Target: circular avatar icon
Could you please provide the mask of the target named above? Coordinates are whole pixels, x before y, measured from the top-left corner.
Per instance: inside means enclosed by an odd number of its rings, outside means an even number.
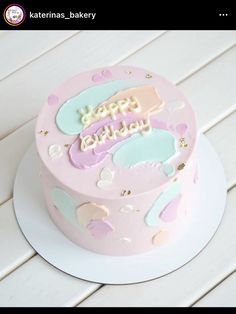
[[[21,24],[22,24],[25,19],[26,15],[25,11],[22,6],[21,6],[17,4],[12,4],[8,6],[7,6],[4,11],[4,18],[6,22],[7,23],[12,26],[17,26]]]

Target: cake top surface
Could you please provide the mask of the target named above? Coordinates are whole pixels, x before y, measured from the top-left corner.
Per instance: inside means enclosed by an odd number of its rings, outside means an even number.
[[[118,198],[125,196],[131,196],[146,192],[172,181],[187,164],[195,148],[197,131],[196,126],[195,116],[191,107],[184,95],[172,84],[162,77],[146,70],[128,66],[113,66],[82,73],[67,81],[49,96],[38,117],[36,127],[36,140],[38,152],[43,162],[54,177],[74,191],[95,197]]]

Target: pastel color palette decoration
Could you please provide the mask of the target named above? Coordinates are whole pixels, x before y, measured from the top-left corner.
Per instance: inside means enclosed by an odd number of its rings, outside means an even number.
[[[163,210],[160,215],[161,220],[165,222],[170,222],[176,219],[177,217],[178,211],[178,207],[182,196],[183,195],[179,194],[167,205],[166,206]]]
[[[165,174],[169,177],[174,175],[175,174],[175,170],[174,166],[173,166],[169,164],[163,164],[162,169]]]
[[[104,206],[93,203],[88,202],[79,206],[76,210],[76,214],[78,223],[82,226],[86,227],[92,219],[93,220],[97,220],[102,219],[108,216],[109,214],[109,209]]]
[[[113,162],[117,165],[127,168],[136,166],[141,163],[149,161],[163,162],[167,162],[169,158],[173,157],[177,151],[176,146],[176,142],[175,138],[169,131],[153,129],[151,133],[145,136],[139,135],[141,134],[136,134],[133,140],[123,144],[120,148],[113,153]]]
[[[83,125],[80,120],[80,116],[78,110],[85,107],[89,105],[94,108],[121,90],[126,88],[138,86],[140,85],[140,81],[132,80],[116,80],[110,82],[93,86],[88,88],[83,91],[78,95],[66,101],[60,108],[56,116],[56,123],[58,128],[64,133],[70,135],[76,135],[80,133],[83,129]]]
[[[164,245],[164,244],[168,243],[170,236],[169,232],[166,230],[160,230],[158,233],[153,236],[152,241],[153,245],[158,246]]]
[[[158,225],[158,217],[161,211],[180,193],[181,189],[181,184],[178,182],[174,182],[167,190],[162,193],[161,194],[154,203],[151,208],[148,212],[145,217],[145,223],[150,227],[154,227]]]
[[[75,224],[75,207],[76,207],[75,203],[73,199],[70,195],[60,188],[58,187],[57,187],[53,189],[51,195],[53,204],[69,222]]]

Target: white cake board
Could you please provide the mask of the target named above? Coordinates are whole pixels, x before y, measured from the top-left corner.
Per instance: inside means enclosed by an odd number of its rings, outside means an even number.
[[[138,255],[121,257],[101,255],[86,250],[78,246],[65,237],[61,231],[57,228],[51,219],[45,205],[42,193],[40,179],[38,173],[35,144],[32,145],[23,158],[18,169],[15,181],[14,190],[14,205],[17,219],[21,229],[27,239],[32,246],[44,259],[57,268],[69,274],[84,280],[101,283],[112,284],[124,284],[141,282],[150,280],[167,274],[179,268],[188,262],[198,254],[207,244],[213,236],[219,226],[224,210],[226,198],[226,184],[224,172],[222,165],[214,149],[204,135],[200,135],[199,139],[197,152],[199,164],[197,187],[199,197],[196,205],[197,207],[196,213],[192,223],[181,238],[174,243],[157,248],[148,253]]]

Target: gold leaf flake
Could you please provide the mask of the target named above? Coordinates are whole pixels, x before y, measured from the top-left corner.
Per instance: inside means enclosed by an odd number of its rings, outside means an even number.
[[[185,164],[184,163],[180,163],[182,164],[178,165],[177,169],[180,170],[182,170],[185,166]]]
[[[122,190],[121,192],[121,196],[124,196],[131,195],[131,191],[129,190]]]

